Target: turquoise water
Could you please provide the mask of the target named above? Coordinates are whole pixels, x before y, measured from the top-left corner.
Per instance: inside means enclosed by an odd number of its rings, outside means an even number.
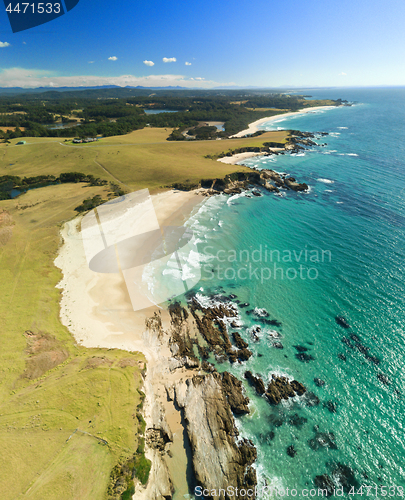
[[[188,223],[195,231],[204,268],[198,290],[201,297],[215,299],[215,293],[235,294],[240,301],[249,303],[248,307],[239,309],[242,326],[239,331],[255,354],[247,363],[229,368],[229,363],[217,364],[220,370],[230,370],[241,378],[246,370],[261,374],[266,381],[272,373],[284,374],[301,382],[320,399],[319,406],[307,406],[300,397],[273,408],[244,384],[252,403],[252,414],[238,419],[242,435],[250,437],[259,449],[258,470],[262,482],[279,487],[312,488],[315,475],[332,474],[338,462],[353,469],[358,485],[377,486],[405,485],[404,454],[405,439],[404,428],[405,393],[404,370],[405,311],[404,276],[405,248],[405,89],[346,89],[317,91],[313,98],[332,97],[357,101],[356,105],[285,119],[265,127],[270,130],[278,127],[330,133],[317,141],[328,145],[307,151],[302,155],[250,159],[246,163],[257,168],[269,168],[290,174],[310,186],[310,193],[284,193],[280,196],[264,192],[261,198],[241,196],[211,198]],[[309,442],[317,432],[332,432],[337,449],[323,447],[312,449]],[[266,325],[247,310],[264,307],[282,326]],[[261,325],[260,340],[254,344],[248,331],[254,325]],[[297,346],[305,347],[311,359],[306,362],[299,360]],[[335,316],[343,316],[352,327],[346,330],[335,321]],[[275,331],[279,333],[283,349],[273,348]],[[296,450],[295,458],[288,456],[286,450],[292,444]],[[273,261],[264,261],[265,250],[272,252]],[[319,388],[314,382],[315,376],[326,382]],[[249,263],[258,271],[248,277]],[[208,256],[219,252],[221,262]],[[351,347],[341,341],[346,336]],[[373,489],[368,497],[377,498]],[[274,278],[274,263],[278,269]]]

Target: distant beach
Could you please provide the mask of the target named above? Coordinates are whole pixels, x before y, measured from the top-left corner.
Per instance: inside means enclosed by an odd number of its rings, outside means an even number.
[[[321,110],[326,110],[335,108],[335,106],[316,106],[318,107],[305,108],[296,112],[291,112],[263,118],[251,123],[248,128],[239,132],[230,137],[239,138],[243,137],[246,135],[251,135],[259,130],[259,126],[265,123],[275,121],[296,115],[304,114],[313,112]]]

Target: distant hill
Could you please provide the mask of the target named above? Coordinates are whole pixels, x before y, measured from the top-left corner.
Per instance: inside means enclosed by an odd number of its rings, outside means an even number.
[[[189,88],[178,86],[157,87],[129,86],[124,87],[113,85],[108,85],[104,86],[76,87],[41,87],[33,88],[11,87],[0,87],[0,95],[7,95],[30,94],[37,93],[41,94],[47,92],[66,92],[79,91],[98,90],[121,89],[127,89],[158,90],[184,90]]]

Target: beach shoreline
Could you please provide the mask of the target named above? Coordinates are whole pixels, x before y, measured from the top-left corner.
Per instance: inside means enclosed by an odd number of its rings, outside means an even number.
[[[80,233],[81,216],[65,223],[61,230],[62,244],[55,262],[56,266],[62,270],[63,278],[56,286],[62,290],[60,305],[60,321],[70,332],[78,344],[88,348],[118,349],[142,352],[147,362],[147,367],[143,388],[146,395],[143,414],[147,429],[157,429],[164,421],[172,440],[173,450],[176,450],[176,460],[166,458],[150,446],[145,447],[145,455],[153,463],[146,489],[140,483],[136,488],[135,497],[139,500],[147,500],[170,493],[173,488],[188,493],[186,477],[187,460],[183,438],[184,431],[180,413],[166,398],[166,387],[168,383],[174,384],[189,374],[187,368],[173,367],[173,359],[169,346],[171,321],[168,310],[157,305],[134,312],[122,273],[118,274],[102,274],[91,271],[88,266]],[[206,199],[196,191],[185,192],[172,190],[151,196],[158,221],[161,226],[177,225],[181,226]]]
[[[336,106],[315,106],[317,107],[305,108],[298,111],[285,113],[263,118],[249,124],[248,128],[239,132],[230,137],[233,138],[241,138],[247,135],[253,134],[259,130],[259,126],[265,123],[275,121],[293,116],[315,112],[321,110],[327,110],[336,108]]]

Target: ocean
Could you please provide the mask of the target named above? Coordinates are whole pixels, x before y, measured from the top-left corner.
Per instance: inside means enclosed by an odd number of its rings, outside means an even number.
[[[231,196],[219,195],[208,200],[187,223],[197,237],[203,275],[195,290],[202,301],[216,301],[219,295],[233,294],[238,302],[241,326],[238,330],[255,354],[247,363],[231,366],[226,362],[216,364],[218,371],[229,370],[243,381],[251,403],[251,415],[236,418],[241,436],[250,438],[258,449],[257,469],[261,485],[301,490],[314,487],[314,476],[326,474],[338,481],[345,475],[349,484],[356,486],[344,495],[348,498],[381,498],[385,496],[399,496],[405,484],[405,434],[404,430],[405,398],[405,295],[404,291],[405,247],[405,88],[388,89],[332,89],[309,92],[315,98],[341,98],[353,102],[353,106],[335,108],[278,120],[262,126],[266,131],[280,128],[329,133],[316,142],[325,146],[313,147],[300,154],[250,158],[243,163],[258,169],[267,168],[286,173],[311,186],[308,193],[283,192],[279,195],[263,191],[261,198],[246,194]],[[303,383],[311,394],[309,398],[293,398],[273,408],[243,380],[247,369],[268,381],[273,374],[284,375]],[[343,317],[351,328],[344,328],[335,317]],[[260,329],[255,342],[251,332],[257,325]],[[295,449],[294,457],[286,452],[291,445]],[[276,320],[272,326],[263,319]]]

